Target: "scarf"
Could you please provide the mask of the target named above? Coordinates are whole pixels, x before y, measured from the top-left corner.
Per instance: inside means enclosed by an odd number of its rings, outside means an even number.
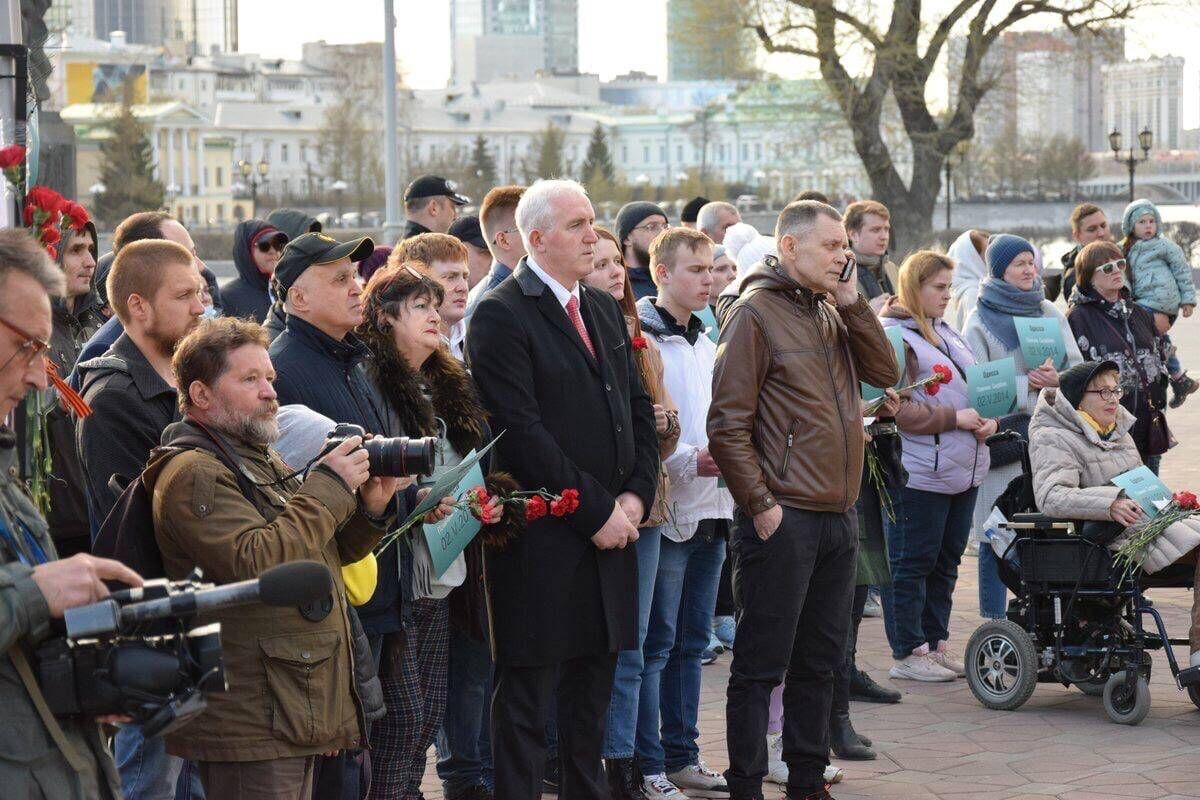
[[[985,328],[1009,350],[1014,350],[1020,345],[1013,317],[1042,317],[1041,305],[1045,295],[1040,277],[1028,291],[1023,291],[1001,279],[987,278],[982,282],[977,305],[978,312]]]
[[[1077,409],[1078,413],[1082,419],[1100,435],[1102,439],[1108,439],[1117,426],[1115,422],[1106,427],[1100,425],[1091,415],[1084,411]]]

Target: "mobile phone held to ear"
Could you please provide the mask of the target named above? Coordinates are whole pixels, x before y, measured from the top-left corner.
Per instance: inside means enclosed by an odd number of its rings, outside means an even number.
[[[844,283],[849,281],[854,271],[856,264],[855,259],[848,259],[839,276],[839,282]]]

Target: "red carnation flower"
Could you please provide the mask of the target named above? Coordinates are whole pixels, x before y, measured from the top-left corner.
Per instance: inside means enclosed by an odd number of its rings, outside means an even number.
[[[40,235],[40,239],[43,245],[50,246],[57,244],[61,239],[61,234],[57,226],[50,225],[46,225],[41,228]]]
[[[62,208],[62,213],[69,228],[75,231],[81,231],[90,220],[90,216],[86,209],[77,203],[70,201],[66,201]]]
[[[57,260],[57,249],[52,245],[50,246],[46,246],[46,250],[52,260]]]
[[[649,348],[648,347],[648,342],[644,336],[639,335],[632,338],[631,341],[632,346],[635,351]]]
[[[937,364],[933,366],[932,371],[933,375],[937,377],[940,383],[950,383],[952,379],[952,374],[950,369],[947,365],[941,364]]]
[[[925,385],[925,391],[928,396],[933,396],[937,394],[941,387],[941,383],[937,380]]]
[[[529,498],[525,503],[525,518],[527,522],[531,522],[541,518],[547,515],[549,508],[544,498],[538,495]]]
[[[26,193],[26,204],[31,205],[51,213],[60,211],[67,201],[57,192],[45,186],[34,186]]]
[[[1173,498],[1176,503],[1184,510],[1196,510],[1200,505],[1195,493],[1188,491],[1176,492]]]
[[[0,170],[8,169],[12,167],[19,166],[24,163],[26,155],[26,149],[19,145],[13,144],[0,149]]]
[[[579,508],[579,492],[575,489],[565,489],[563,493],[550,504],[550,511],[553,516],[561,517],[572,513]]]

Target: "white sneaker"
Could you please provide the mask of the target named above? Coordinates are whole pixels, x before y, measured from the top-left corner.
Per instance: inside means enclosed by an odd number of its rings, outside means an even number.
[[[707,767],[702,759],[695,764],[684,768],[667,776],[668,780],[691,798],[729,798],[730,792],[723,776]]]
[[[956,676],[954,672],[932,659],[929,654],[920,655],[914,654],[904,659],[895,661],[889,672],[890,677],[897,679],[927,682],[946,682],[953,681]]]
[[[965,677],[965,667],[963,663],[952,657],[946,648],[945,642],[940,642],[938,649],[929,653],[929,658],[936,663],[960,678]]]
[[[782,758],[782,733],[767,734],[768,772],[766,780],[786,787],[788,776],[788,767]]]
[[[840,783],[844,777],[844,773],[842,769],[832,765],[828,765],[825,769],[823,777],[824,781],[828,784],[833,784]]]
[[[642,793],[647,800],[690,800],[687,796],[669,780],[665,774],[643,776],[642,783]]]

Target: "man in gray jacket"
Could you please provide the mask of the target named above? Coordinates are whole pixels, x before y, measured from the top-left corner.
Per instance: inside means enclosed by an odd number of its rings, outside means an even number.
[[[121,797],[116,770],[100,735],[99,721],[51,716],[31,668],[33,648],[50,635],[50,619],[62,617],[67,608],[91,603],[109,594],[102,581],[114,580],[140,587],[142,580],[122,564],[81,554],[59,562],[45,521],[37,511],[20,480],[7,470],[0,472],[0,707],[5,708],[5,724],[0,727],[0,783],[5,797],[39,797],[84,800]],[[29,391],[47,389],[46,359],[52,327],[50,297],[64,294],[63,274],[24,229],[0,230],[0,419],[6,420]],[[16,437],[5,425],[0,431],[0,459],[9,460]]]

